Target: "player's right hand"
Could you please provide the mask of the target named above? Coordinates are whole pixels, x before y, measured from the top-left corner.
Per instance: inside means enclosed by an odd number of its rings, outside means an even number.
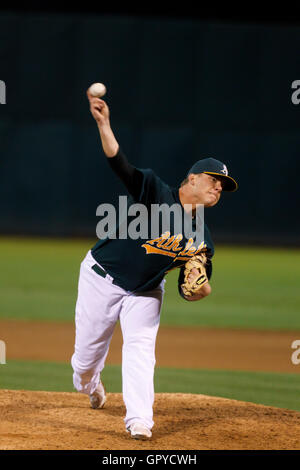
[[[109,125],[109,109],[107,105],[104,100],[98,98],[91,95],[87,89],[87,95],[90,105],[90,110],[92,115],[96,121],[98,125],[102,126],[107,125]]]

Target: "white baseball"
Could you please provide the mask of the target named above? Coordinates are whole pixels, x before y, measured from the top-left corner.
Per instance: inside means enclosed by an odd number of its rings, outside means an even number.
[[[106,86],[102,83],[95,83],[90,86],[89,91],[92,96],[100,98],[106,94]]]

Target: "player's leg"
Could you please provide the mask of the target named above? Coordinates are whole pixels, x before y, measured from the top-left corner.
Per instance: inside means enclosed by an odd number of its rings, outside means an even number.
[[[154,380],[155,354],[155,344],[160,318],[160,313],[163,297],[163,282],[160,287],[152,291],[138,295],[133,295],[129,296],[124,299],[124,305],[120,314],[120,320],[123,336],[122,363],[123,397],[126,407],[125,427],[127,428],[134,423],[138,422],[143,424],[150,430],[153,426]]]
[[[75,344],[75,350],[71,360],[73,371],[73,379],[74,387],[80,392],[91,395],[95,390],[100,380],[100,374],[104,366],[114,328],[119,316],[121,306],[122,292],[119,288],[93,271],[91,267],[95,262],[89,253],[81,264],[78,288],[78,296],[76,306],[75,327],[76,325]]]

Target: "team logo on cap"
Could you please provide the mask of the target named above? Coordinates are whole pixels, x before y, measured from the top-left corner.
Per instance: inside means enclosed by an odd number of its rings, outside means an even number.
[[[222,170],[219,170],[227,176],[228,174],[228,170],[225,164],[224,163],[223,168]]]

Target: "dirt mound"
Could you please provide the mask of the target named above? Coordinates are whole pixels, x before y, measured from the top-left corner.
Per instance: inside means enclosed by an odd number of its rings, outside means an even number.
[[[125,430],[123,419],[125,410],[121,394],[109,394],[104,410],[91,410],[87,396],[76,393],[67,393],[0,390],[0,449],[66,450],[142,450],[205,450],[278,449],[300,449],[300,413],[288,410],[202,395],[178,394],[156,394],[154,412],[155,423],[152,440],[146,442],[133,440]]]

